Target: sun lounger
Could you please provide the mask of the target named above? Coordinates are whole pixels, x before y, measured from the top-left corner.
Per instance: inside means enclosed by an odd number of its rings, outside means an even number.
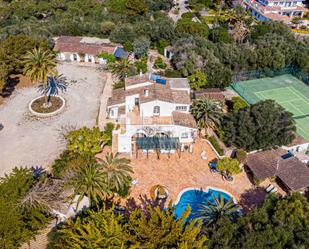
[[[277,192],[279,190],[275,187],[268,193],[272,194]]]
[[[269,193],[271,192],[269,191],[272,191],[275,187],[271,184],[266,188],[266,192]]]

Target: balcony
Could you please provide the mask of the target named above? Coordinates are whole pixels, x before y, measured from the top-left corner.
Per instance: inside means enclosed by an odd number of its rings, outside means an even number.
[[[120,124],[123,125],[172,125],[173,123],[172,117],[170,116],[160,116],[146,117],[142,117],[138,115],[134,112],[131,112],[127,114],[127,115],[120,118]]]

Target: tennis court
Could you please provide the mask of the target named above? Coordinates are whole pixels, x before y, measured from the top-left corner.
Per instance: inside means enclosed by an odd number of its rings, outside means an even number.
[[[253,104],[261,100],[272,99],[274,100],[290,112],[293,113],[297,128],[297,133],[302,136],[309,141],[309,86],[306,85],[301,81],[291,75],[283,75],[272,78],[265,78],[245,81],[234,83],[232,84],[232,88],[243,98],[249,103]]]

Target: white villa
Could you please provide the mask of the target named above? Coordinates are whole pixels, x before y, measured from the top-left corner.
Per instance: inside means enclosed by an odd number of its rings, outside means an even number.
[[[290,23],[293,17],[302,17],[308,9],[305,8],[301,0],[243,0],[243,4],[246,9],[250,11],[251,15],[252,15],[258,20],[262,21],[273,20],[278,21],[282,21],[286,23]]]
[[[121,45],[111,43],[109,39],[102,39],[94,37],[65,36],[62,36],[54,38],[55,44],[54,51],[58,52],[57,58],[59,61],[82,62],[106,64],[106,59],[97,57],[99,53],[105,52],[118,58],[123,58],[127,59],[129,55],[122,47]]]
[[[108,101],[107,110],[108,114],[108,118],[113,120],[120,125],[118,130],[114,131],[113,138],[113,151],[117,152],[126,153],[138,152],[136,150],[151,151],[159,148],[161,152],[174,152],[180,148],[189,147],[195,140],[197,133],[196,123],[193,117],[189,112],[191,103],[190,96],[190,87],[187,79],[183,78],[162,78],[159,76],[150,74],[125,78],[125,88],[113,90],[112,96]]]

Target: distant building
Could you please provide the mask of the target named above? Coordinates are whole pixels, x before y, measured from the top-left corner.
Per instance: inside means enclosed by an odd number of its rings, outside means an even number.
[[[121,45],[114,44],[109,41],[111,40],[105,39],[101,39],[93,37],[66,36],[61,36],[54,39],[55,43],[54,51],[58,52],[57,59],[61,61],[71,61],[84,62],[95,63],[106,64],[106,59],[97,57],[99,53],[105,52],[111,55],[113,55],[117,58],[123,58],[127,59],[129,55],[122,47]]]
[[[243,0],[243,5],[257,20],[264,21],[272,20],[277,21],[282,21],[289,24],[294,17],[303,17],[304,13],[309,10],[305,8],[301,0]]]
[[[149,74],[125,78],[125,88],[113,90],[112,97],[109,98],[107,106],[108,118],[114,120],[120,125],[120,129],[114,132],[113,139],[113,150],[118,152],[131,153],[139,149],[142,150],[152,151],[156,148],[162,152],[166,151],[169,152],[174,151],[182,146],[192,144],[195,140],[197,132],[197,128],[195,120],[189,111],[191,103],[190,96],[190,87],[187,79],[183,78],[163,78],[157,75]]]
[[[172,59],[173,55],[174,55],[173,51],[173,47],[172,46],[168,46],[164,48],[164,56],[169,59]]]

